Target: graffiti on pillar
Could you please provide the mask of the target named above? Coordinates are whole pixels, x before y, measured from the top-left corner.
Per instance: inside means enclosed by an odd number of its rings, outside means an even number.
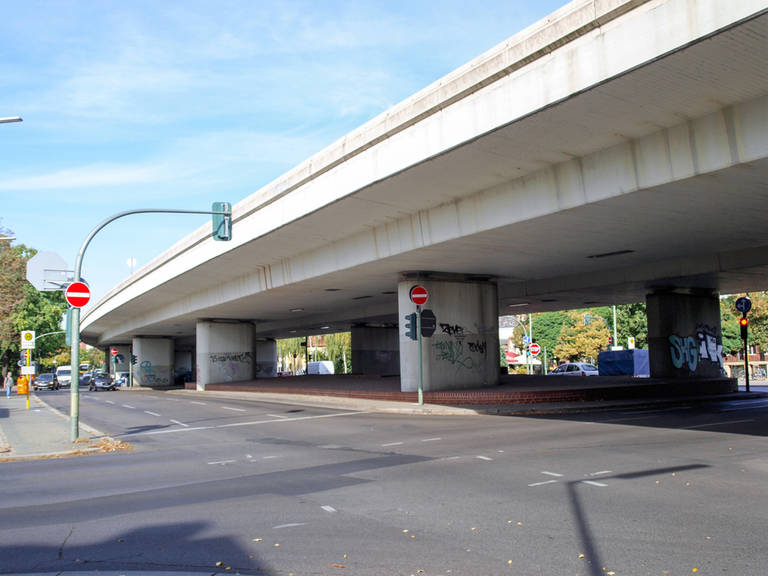
[[[674,367],[678,369],[686,367],[690,372],[695,372],[703,361],[718,365],[721,370],[723,368],[722,345],[715,330],[705,324],[697,328],[695,334],[683,337],[677,334],[670,335],[669,338],[671,359]]]
[[[151,361],[145,360],[140,363],[139,370],[140,384],[148,386],[158,386],[169,385],[170,381],[168,375],[159,375],[157,368],[153,365]],[[167,372],[166,367],[161,365],[162,372]]]
[[[487,342],[476,338],[472,339],[461,325],[455,324],[441,323],[440,326],[442,339],[433,343],[432,347],[435,352],[435,360],[443,362],[447,362],[455,366],[457,370],[483,370],[487,353]]]
[[[211,367],[211,374],[212,380],[217,382],[245,380],[251,376],[252,355],[251,352],[223,352],[221,353],[210,353],[208,357]]]
[[[460,338],[464,336],[464,328],[459,325],[453,325],[445,323],[441,323],[440,327],[443,334]]]
[[[432,344],[436,352],[436,360],[441,361],[446,361],[454,365],[458,368],[462,367],[469,370],[473,369],[475,365],[473,358],[465,352],[464,343],[460,340],[453,341],[439,341]]]

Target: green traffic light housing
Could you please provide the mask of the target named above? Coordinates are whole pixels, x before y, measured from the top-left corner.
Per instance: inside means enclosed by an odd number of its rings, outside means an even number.
[[[231,204],[227,202],[214,202],[212,205],[212,237],[217,241],[230,241],[232,238],[232,229]]]

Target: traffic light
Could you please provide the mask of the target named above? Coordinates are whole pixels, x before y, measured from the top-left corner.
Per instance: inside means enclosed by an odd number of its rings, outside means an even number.
[[[413,340],[417,340],[417,331],[416,312],[409,314],[405,315],[406,322],[405,326],[406,330],[406,336]]]
[[[218,241],[230,241],[232,238],[232,229],[231,204],[227,202],[214,202],[212,206],[212,237]]]
[[[613,338],[612,336],[609,336],[608,342],[609,346],[613,346],[614,343]]]
[[[741,337],[743,340],[747,340],[748,332],[748,326],[749,322],[747,317],[743,315],[743,317],[739,319],[739,323],[740,327]]]
[[[132,354],[131,355],[131,364],[134,365],[137,363],[137,359],[136,355]]]

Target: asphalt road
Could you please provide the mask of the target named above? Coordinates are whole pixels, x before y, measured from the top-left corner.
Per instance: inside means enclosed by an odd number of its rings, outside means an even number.
[[[129,570],[288,575],[346,574],[363,575],[626,575],[731,574],[764,576],[768,562],[765,540],[768,521],[768,398],[669,409],[598,412],[558,417],[447,416],[389,415],[267,403],[178,392],[83,392],[80,420],[131,444],[133,451],[0,465],[3,489],[0,501],[0,573]],[[69,392],[46,393],[45,400],[67,412]]]

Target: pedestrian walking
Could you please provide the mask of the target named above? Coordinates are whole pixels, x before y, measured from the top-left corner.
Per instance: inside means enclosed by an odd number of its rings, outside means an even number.
[[[13,378],[10,371],[9,370],[6,374],[4,382],[4,386],[6,391],[6,395],[9,399],[10,398],[13,385]]]

